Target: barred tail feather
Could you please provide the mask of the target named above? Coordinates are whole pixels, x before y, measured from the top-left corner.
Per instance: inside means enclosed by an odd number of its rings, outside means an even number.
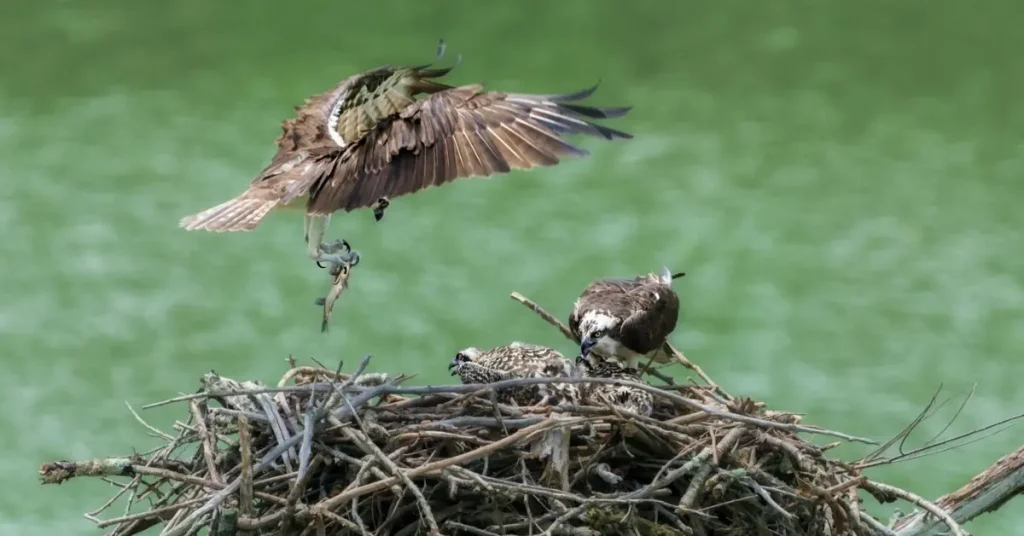
[[[243,195],[230,200],[196,214],[181,219],[178,225],[186,230],[204,230],[216,232],[245,231],[250,231],[256,228],[270,211],[278,205],[279,200],[271,199],[248,198]]]

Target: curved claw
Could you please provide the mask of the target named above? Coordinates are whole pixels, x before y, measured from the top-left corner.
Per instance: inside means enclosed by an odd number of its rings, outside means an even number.
[[[351,245],[344,239],[340,239],[330,243],[324,243],[320,244],[319,249],[326,253],[335,253],[341,250],[345,250],[347,252],[351,252]]]
[[[340,239],[330,243],[322,243],[318,246],[319,256],[315,261],[318,267],[322,269],[329,268],[322,263],[328,263],[337,264],[349,262],[352,257],[347,255],[352,252],[350,244],[344,239]],[[336,254],[340,251],[344,251],[344,254]],[[356,259],[355,263],[359,262]]]
[[[350,251],[345,253],[331,254],[322,254],[318,260],[318,263],[327,263],[335,266],[347,264],[351,267],[358,265],[360,261],[360,256],[358,252],[354,251]]]

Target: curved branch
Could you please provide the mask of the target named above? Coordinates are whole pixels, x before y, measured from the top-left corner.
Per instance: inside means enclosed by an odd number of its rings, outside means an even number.
[[[1024,491],[1024,445],[1016,451],[1002,457],[959,489],[940,498],[933,502],[961,526],[984,513],[995,511],[1018,494]],[[931,536],[944,533],[947,524],[923,512],[919,512],[899,520],[894,527],[897,536]]]

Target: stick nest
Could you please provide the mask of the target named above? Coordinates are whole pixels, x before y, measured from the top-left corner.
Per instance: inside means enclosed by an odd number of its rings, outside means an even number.
[[[847,440],[867,441],[801,424],[798,415],[766,410],[762,403],[730,396],[715,385],[644,384],[592,378],[570,380],[632,385],[656,394],[654,413],[646,418],[609,406],[516,407],[497,403],[496,391],[525,383],[544,383],[546,379],[512,380],[489,385],[404,386],[404,378],[364,372],[369,356],[351,373],[293,364],[275,388],[206,374],[200,392],[157,404],[180,403],[188,413],[172,434],[157,430],[136,417],[166,444],[145,454],[77,462],[62,461],[44,464],[40,471],[44,483],[59,483],[76,476],[125,477],[116,496],[87,517],[117,536],[136,534],[160,524],[164,535],[209,534],[395,535],[444,534],[491,535],[562,534],[584,536],[630,534],[653,535],[894,534],[864,511],[856,490],[863,489],[885,502],[906,496],[893,488],[869,481],[853,466],[825,456],[827,449],[804,440],[798,433],[826,434]],[[118,499],[127,497],[126,515],[101,520],[98,516]]]

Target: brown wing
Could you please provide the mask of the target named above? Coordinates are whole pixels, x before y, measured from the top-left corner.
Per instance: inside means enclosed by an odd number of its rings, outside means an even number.
[[[675,329],[678,320],[679,304],[679,297],[669,286],[659,285],[646,285],[631,292],[630,297],[635,312],[619,325],[619,341],[632,350],[646,354],[661,347],[670,333]]]
[[[419,67],[397,69],[387,65],[348,77],[329,90],[307,98],[302,105],[296,106],[296,116],[281,122],[282,132],[275,141],[278,150],[271,164],[253,182],[267,179],[267,171],[275,168],[275,163],[297,153],[324,154],[335,152],[339,157],[344,148],[338,143],[351,144],[359,142],[383,120],[395,115],[416,102],[415,95],[445,90],[452,87],[428,80],[446,75],[451,68],[429,70]]]
[[[188,230],[235,231],[254,229],[272,209],[279,205],[287,205],[297,198],[307,195],[312,187],[335,169],[347,146],[360,141],[382,121],[395,115],[416,102],[415,95],[446,90],[452,87],[428,80],[445,75],[451,68],[429,70],[424,67],[396,68],[384,66],[346,78],[328,91],[307,98],[303,104],[296,107],[296,116],[281,122],[282,132],[276,140],[277,150],[270,163],[251,181],[247,190],[232,199],[198,213],[182,218],[179,225]]]
[[[335,171],[313,186],[308,211],[322,214],[371,206],[382,197],[393,198],[461,178],[484,176],[540,166],[554,166],[566,155],[585,156],[587,152],[565,141],[562,134],[585,134],[609,139],[632,138],[629,134],[595,124],[587,119],[618,117],[628,112],[629,108],[601,109],[571,103],[590,95],[596,87],[570,95],[547,96],[482,92],[482,85],[470,85],[438,92],[407,107],[387,121],[383,121],[338,160]]]

